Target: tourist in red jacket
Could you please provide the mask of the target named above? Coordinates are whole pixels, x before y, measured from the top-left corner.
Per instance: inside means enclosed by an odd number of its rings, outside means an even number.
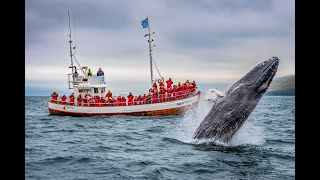
[[[118,96],[117,101],[117,106],[122,106],[122,100],[121,96]]]
[[[57,102],[58,94],[57,95],[56,90],[54,90],[51,96],[52,97],[51,102],[57,103],[55,102]]]
[[[166,82],[167,86],[167,89],[170,89],[173,83],[170,77]]]
[[[121,102],[122,102],[122,106],[126,106],[126,99],[123,95]]]
[[[112,93],[109,89],[107,95],[106,93],[106,97],[108,100],[111,96],[112,98]]]
[[[61,98],[61,104],[65,105],[66,104],[66,100],[67,98],[64,94]]]
[[[69,101],[70,105],[74,105],[74,94],[72,93],[69,97]]]
[[[128,96],[127,95],[128,101],[128,105],[133,105],[133,101],[134,97],[131,92],[130,92]]]

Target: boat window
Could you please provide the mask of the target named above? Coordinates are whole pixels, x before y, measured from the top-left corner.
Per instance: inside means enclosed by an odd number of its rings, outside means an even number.
[[[101,88],[101,93],[104,93],[105,92],[105,88]]]
[[[90,89],[79,89],[79,91],[78,89],[79,93],[89,93]]]
[[[94,88],[94,93],[98,93],[98,88]]]

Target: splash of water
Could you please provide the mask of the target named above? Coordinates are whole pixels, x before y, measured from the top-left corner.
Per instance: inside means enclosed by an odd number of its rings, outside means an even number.
[[[264,131],[263,127],[254,122],[254,120],[249,117],[248,119],[236,133],[231,140],[229,144],[231,146],[237,146],[247,144],[257,145],[261,145],[265,142]]]
[[[209,102],[204,101],[199,103],[198,111],[194,113],[190,113],[183,118],[177,126],[174,133],[176,139],[183,142],[193,144],[215,144],[225,146],[237,146],[246,144],[259,145],[264,143],[264,133],[263,127],[260,126],[252,120],[248,119],[236,133],[229,143],[221,142],[215,139],[208,139],[198,140],[191,138],[196,130],[205,117],[211,109],[214,104]]]

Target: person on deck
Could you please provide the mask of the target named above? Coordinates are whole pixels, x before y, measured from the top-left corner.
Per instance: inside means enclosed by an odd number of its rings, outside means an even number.
[[[110,97],[109,100],[109,106],[113,106],[113,103],[114,101],[112,97]]]
[[[133,100],[133,105],[138,105],[138,100],[136,95]]]
[[[106,97],[108,100],[111,96],[112,98],[112,93],[109,89],[107,95],[106,93]]]
[[[156,81],[155,80],[153,84],[153,89],[158,87],[157,86]]]
[[[70,105],[74,105],[74,93],[72,93],[69,97],[69,101]]]
[[[159,80],[159,86],[160,90],[162,88],[164,88],[164,84],[163,80]]]
[[[163,85],[163,88],[160,89],[159,96],[159,101],[162,102],[166,101],[165,98],[165,90]]]
[[[113,106],[118,106],[117,99],[113,98]]]
[[[122,105],[122,106],[126,106],[126,99],[123,95],[122,97],[122,101],[121,99]]]
[[[173,98],[171,99],[175,100],[177,97],[177,93],[178,89],[176,85],[174,85],[172,91]]]
[[[122,100],[121,96],[118,96],[117,101],[117,106],[122,106]]]
[[[98,105],[99,107],[100,97],[99,96],[94,96],[94,100],[96,108]]]
[[[130,92],[128,96],[127,95],[128,101],[128,105],[133,105],[133,101],[134,97],[131,92]]]
[[[152,95],[150,91],[149,94],[147,96],[146,100],[146,104],[150,104],[152,100]]]
[[[97,76],[103,76],[104,74],[104,73],[100,67],[97,73]]]
[[[141,95],[140,94],[137,98],[137,104],[140,105],[142,104],[142,100],[143,100]]]
[[[89,68],[87,72],[86,73],[87,76],[92,76],[92,72],[90,68]]]
[[[78,105],[79,106],[81,106],[82,100],[83,100],[81,94],[79,94],[77,99]]]
[[[146,104],[146,101],[147,97],[145,92],[144,95],[142,97],[142,104]]]
[[[170,89],[173,83],[170,77],[166,82],[167,86],[167,89]]]
[[[55,102],[57,102],[58,94],[57,95],[56,90],[54,90],[51,96],[52,97],[51,102],[57,103]]]
[[[156,90],[152,95],[152,103],[158,103],[159,102],[158,93]]]
[[[61,98],[61,104],[65,105],[66,104],[66,100],[67,98],[64,94]]]

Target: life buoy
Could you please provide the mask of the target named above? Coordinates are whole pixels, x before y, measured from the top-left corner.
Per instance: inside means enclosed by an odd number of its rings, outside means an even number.
[[[91,94],[86,94],[84,97],[86,98],[88,102],[91,101],[92,97]],[[88,98],[89,96],[89,100]]]

